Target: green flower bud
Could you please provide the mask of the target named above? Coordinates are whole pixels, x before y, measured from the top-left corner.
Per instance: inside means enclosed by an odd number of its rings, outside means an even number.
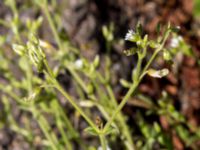
[[[129,82],[123,79],[120,79],[120,83],[123,87],[128,88],[130,88],[132,84]]]
[[[45,57],[46,57],[44,53],[39,45],[39,40],[35,38],[34,41],[32,38],[32,41],[27,42],[28,55],[30,59],[33,64],[38,70],[39,72],[43,72],[42,71],[44,68],[44,61]]]
[[[94,91],[94,86],[91,84],[90,83],[87,87],[87,92],[88,94],[92,94]]]
[[[168,61],[172,59],[172,57],[169,51],[168,50],[164,50],[163,52],[163,56],[164,60]]]
[[[123,52],[126,56],[130,56],[135,54],[138,50],[138,49],[134,47],[129,49],[123,51]]]
[[[153,77],[157,78],[161,78],[165,76],[169,73],[169,70],[165,68],[166,69],[159,70],[149,69],[147,72],[147,74]]]
[[[93,63],[95,67],[95,68],[99,66],[100,60],[100,59],[99,55],[96,55],[94,60]]]
[[[29,41],[37,45],[39,45],[39,40],[32,32],[29,37]]]
[[[26,52],[26,47],[22,45],[17,44],[13,44],[12,47],[12,48],[18,55],[23,56]]]

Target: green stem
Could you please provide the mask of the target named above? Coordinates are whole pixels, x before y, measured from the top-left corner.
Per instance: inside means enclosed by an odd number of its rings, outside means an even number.
[[[123,132],[124,138],[125,136],[128,142],[125,143],[126,147],[130,150],[134,148],[135,147],[131,137],[130,132],[127,126],[124,118],[123,117],[122,113],[119,113],[119,116],[117,118],[122,129],[122,134]],[[109,98],[108,98],[104,101],[108,102],[103,105],[109,106],[108,105],[109,102],[109,105],[113,106],[114,109],[110,109],[112,110],[111,112],[112,114],[113,110],[115,110],[116,107],[117,109],[118,104],[111,87],[110,86],[107,82],[105,83],[103,82],[104,80],[104,79],[100,73],[97,73],[98,78],[104,83],[106,87],[106,89],[108,93]],[[103,113],[104,117],[108,120],[110,120],[110,116],[109,118],[108,113],[106,113],[104,107],[105,109],[105,107],[98,105],[97,104],[98,109]],[[95,83],[95,82],[94,80],[94,84],[98,92],[101,90]],[[102,97],[102,93],[100,92],[101,97]],[[96,96],[95,99],[97,99]],[[103,98],[100,99],[103,100]]]
[[[159,52],[160,50],[160,48],[156,50],[148,61],[148,62],[144,68],[142,72],[145,73],[151,64],[152,62],[155,58]],[[140,78],[143,77],[142,75]]]
[[[48,9],[47,2],[43,5],[41,5],[42,10],[43,8],[44,14],[45,14],[50,25],[50,27],[52,31],[54,37],[57,43],[60,50],[63,50],[63,47],[59,36],[53,20]]]
[[[107,148],[105,136],[104,134],[100,134],[99,136],[101,144],[102,150],[107,150]]]
[[[139,78],[141,71],[142,61],[143,59],[142,54],[138,54],[138,61],[136,69],[136,74],[134,78],[134,82]]]
[[[2,19],[0,19],[0,25],[4,26],[5,27],[10,28],[10,24],[9,24],[5,21]]]
[[[46,138],[47,138],[50,143],[53,150],[59,150],[59,149],[56,144],[56,143],[52,137],[49,132],[50,130],[50,128],[44,117],[42,117],[40,113],[38,113],[37,109],[33,108],[33,111],[32,112],[39,125],[43,132]]]
[[[137,88],[138,82],[134,82],[133,84],[123,99],[114,112],[110,119],[106,124],[103,130],[105,132],[106,132],[116,117],[121,110],[124,106],[128,100],[135,90]]]
[[[66,92],[65,91],[57,82],[54,82],[54,84],[57,90],[60,91],[63,96],[67,99],[68,99],[68,100],[72,105],[82,116],[88,123],[91,127],[93,127],[94,130],[96,130],[96,132],[99,132],[98,128],[96,126],[92,121],[85,113],[75,102],[70,95]]]
[[[138,61],[136,71],[136,75],[135,80],[133,84],[123,99],[116,109],[115,111],[108,122],[106,124],[104,128],[104,132],[106,132],[116,117],[121,110],[125,105],[130,97],[136,89],[139,83],[139,80],[137,80],[139,77],[140,71],[141,69],[142,59],[139,54]]]
[[[26,58],[25,58],[28,66],[28,70],[25,71],[26,76],[27,80],[28,90],[29,96],[31,93],[32,91],[33,93],[32,80],[32,71],[30,63],[28,60],[27,56]]]
[[[53,72],[49,66],[46,60],[44,60],[44,63],[49,74],[52,82],[56,89],[67,99],[68,99],[68,100],[71,104],[82,116],[88,123],[96,132],[99,132],[99,130],[93,122],[78,105],[73,99],[60,85],[55,78]]]
[[[7,112],[7,120],[9,123],[11,129],[15,132],[22,135],[30,142],[32,142],[33,138],[33,134],[32,132],[20,127],[19,127],[12,114],[13,113],[9,113],[12,112],[11,109],[11,104],[9,102],[8,97],[6,97],[2,96],[2,104],[3,102],[5,109],[6,114]]]
[[[119,114],[117,118],[118,118],[119,122],[121,125],[124,136],[127,138],[128,143],[126,143],[127,148],[130,150],[134,148],[135,146],[132,139],[129,128],[128,127],[126,124],[125,120],[122,113],[120,111]],[[110,85],[107,84],[106,87],[107,90],[110,98],[111,98],[111,102],[112,102],[115,108],[117,108],[117,100],[116,100],[113,92],[110,86]]]
[[[141,57],[137,57],[139,58],[137,66],[136,70],[137,69],[138,69],[136,73],[136,77],[133,84],[130,88],[125,96],[113,114],[111,118],[106,124],[103,131],[106,132],[116,117],[117,115],[125,105],[128,100],[132,94],[133,94],[144,76],[146,71],[151,64],[152,62],[160,51],[161,51],[169,35],[170,31],[168,30],[167,30],[164,35],[164,36],[163,40],[161,44],[155,51],[152,56],[143,70],[141,75],[140,76],[140,71],[141,67],[142,59]]]
[[[163,48],[166,41],[169,35],[170,31],[166,31],[166,34],[165,32],[163,40],[161,44],[155,51],[147,63],[143,70],[141,75],[139,79],[140,80],[143,78],[146,73],[147,70],[157,55]]]
[[[0,84],[0,90],[1,90],[12,98],[19,104],[23,105],[27,105],[27,103],[20,99],[13,91],[9,90],[7,90],[3,84]]]
[[[63,109],[63,107],[62,109],[60,105],[59,108],[60,106],[59,112],[60,110],[60,114],[64,121],[66,125],[66,126],[70,132],[70,137],[76,138],[74,137],[78,138],[79,137],[79,133],[74,129],[69,119],[67,118],[69,117],[66,117],[65,113]]]
[[[131,132],[129,132],[124,119],[122,116],[121,112],[119,116],[119,121],[125,133],[124,134],[125,138],[126,136],[129,143],[127,147],[129,147],[129,149],[131,149],[130,147],[134,147],[130,133]],[[87,87],[86,89],[84,82],[83,84],[83,80],[80,77],[73,69],[69,69],[69,71],[70,71],[72,75],[75,79],[85,92],[87,92]],[[106,87],[107,89],[112,102],[115,106],[115,108],[117,107],[117,103],[114,95],[109,85],[107,83]],[[104,109],[98,106],[97,106],[108,120],[110,119],[108,115],[104,110]]]
[[[57,126],[60,132],[64,142],[67,149],[68,150],[72,150],[73,149],[71,144],[67,136],[66,135],[65,131],[64,131],[61,121],[60,123],[61,120],[57,121],[55,122],[57,122]],[[60,118],[60,116],[57,117]]]
[[[86,88],[85,84],[78,74],[72,69],[68,67],[69,72],[70,72],[76,81],[86,93],[88,92],[87,87]]]

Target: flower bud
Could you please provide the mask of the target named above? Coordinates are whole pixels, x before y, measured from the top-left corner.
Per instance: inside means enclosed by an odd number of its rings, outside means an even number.
[[[23,56],[26,52],[26,47],[22,45],[14,44],[13,43],[12,48],[18,55]]]
[[[161,78],[165,76],[169,73],[169,70],[165,68],[166,69],[159,70],[149,69],[147,72],[147,74],[153,77],[157,78]]]

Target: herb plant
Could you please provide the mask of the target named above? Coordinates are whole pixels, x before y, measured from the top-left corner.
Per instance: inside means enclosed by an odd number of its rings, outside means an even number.
[[[0,69],[3,73],[4,83],[0,83],[0,89],[2,92],[2,101],[9,126],[13,131],[20,134],[32,145],[36,139],[35,133],[31,129],[31,125],[30,121],[26,121],[24,128],[17,124],[12,114],[12,108],[10,100],[15,100],[16,105],[22,112],[27,112],[27,116],[31,116],[38,124],[45,137],[38,137],[41,144],[49,149],[58,150],[65,149],[70,150],[75,149],[73,143],[78,143],[80,149],[95,149],[93,145],[85,144],[81,134],[74,125],[66,110],[72,106],[76,119],[79,115],[84,119],[87,124],[84,130],[84,134],[91,135],[93,138],[98,137],[101,145],[98,149],[106,150],[110,149],[110,141],[116,141],[118,137],[122,142],[125,148],[129,150],[133,150],[143,147],[136,139],[127,123],[127,119],[122,110],[132,96],[136,95],[138,87],[143,78],[147,75],[157,78],[161,78],[167,75],[170,71],[166,68],[158,70],[150,66],[158,55],[162,55],[163,59],[167,61],[171,61],[176,53],[175,48],[177,41],[172,44],[174,51],[165,48],[166,42],[171,33],[176,33],[179,27],[172,27],[169,23],[162,31],[159,24],[157,30],[159,36],[154,40],[149,39],[147,35],[143,35],[142,26],[139,22],[134,30],[129,30],[125,37],[125,41],[131,42],[133,46],[128,49],[123,51],[124,57],[135,55],[137,56],[137,63],[132,70],[131,82],[124,79],[120,80],[121,86],[128,88],[119,105],[111,83],[111,61],[109,57],[105,57],[105,65],[103,73],[99,69],[103,61],[103,57],[98,55],[91,61],[88,60],[81,55],[78,49],[73,46],[69,41],[64,41],[60,36],[56,26],[55,20],[49,10],[47,0],[35,0],[33,3],[37,8],[42,10],[47,20],[53,35],[56,42],[56,47],[48,42],[41,39],[38,35],[38,31],[43,21],[43,17],[39,17],[35,21],[27,20],[25,29],[21,30],[22,23],[14,0],[6,0],[6,5],[11,8],[13,15],[9,25],[2,19],[0,23],[9,28],[14,33],[12,48],[17,55],[13,55],[8,59],[6,52],[1,50],[0,55],[2,63]],[[151,130],[145,123],[142,117],[138,113],[138,125],[141,129],[142,134],[148,139],[147,144],[143,146],[144,150],[152,147],[154,141],[158,140],[161,144],[170,149],[172,145],[164,141],[167,137],[163,134],[159,125],[155,123],[151,132],[146,131]],[[178,119],[183,118],[181,121],[184,122],[184,118],[173,109],[171,105],[164,102],[154,109],[152,108],[156,114],[168,114],[169,118]],[[59,75],[67,70],[69,72],[76,94],[74,95],[68,91],[66,87],[58,80]],[[109,27],[103,26],[102,31],[106,41],[108,54],[111,54],[111,46],[114,41],[114,36],[112,33],[114,29],[113,23]],[[5,36],[1,36],[0,40],[1,49],[5,47]],[[12,67],[19,72],[20,77],[16,76],[14,72],[10,69]],[[98,115],[94,116],[92,110],[98,111]],[[176,130],[185,130],[181,125]],[[49,116],[53,118],[53,123],[48,118]],[[169,110],[173,112],[170,114],[164,110]],[[187,136],[181,135],[185,141]],[[64,104],[71,105],[64,108]],[[52,130],[54,125],[57,131]],[[149,58],[150,51],[151,49],[152,54]],[[24,32],[29,34],[20,34]]]

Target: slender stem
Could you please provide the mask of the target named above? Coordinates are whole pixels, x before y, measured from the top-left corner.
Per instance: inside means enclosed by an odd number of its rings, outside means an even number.
[[[70,137],[76,138],[74,137],[79,138],[79,134],[73,127],[70,121],[67,116],[66,116],[64,111],[62,107],[60,105],[59,107],[60,109],[59,110],[60,114],[64,121],[66,125],[66,126],[70,132]]]
[[[104,134],[100,134],[99,136],[101,144],[102,150],[107,150],[107,148],[105,136]]]
[[[71,73],[74,78],[84,91],[87,93],[87,91],[88,91],[86,86],[85,85],[85,84],[78,74],[72,69],[68,67],[69,72]]]
[[[132,140],[127,128],[124,120],[122,116],[122,114],[120,114],[119,119],[120,123],[124,130],[126,132],[124,136],[126,136],[132,148],[133,146],[134,148]],[[69,69],[69,71],[70,71],[72,75],[75,79],[85,92],[87,92],[87,88],[86,88],[84,83],[80,77],[73,69]],[[117,103],[114,95],[110,86],[107,83],[106,87],[108,91],[108,93],[110,97],[112,102],[115,106],[116,107],[117,107]],[[104,115],[108,120],[110,119],[107,113],[102,108],[98,106],[98,107]],[[130,149],[130,146],[129,147]]]
[[[124,134],[124,135],[127,139],[128,143],[125,143],[128,149],[130,149],[130,150],[134,148],[135,146],[132,139],[128,126],[127,126],[124,118],[122,113],[120,111],[119,114],[117,118],[118,118],[120,125],[121,123],[122,130]],[[113,92],[109,84],[108,85],[107,83],[106,88],[108,92],[109,96],[110,97],[112,102],[116,109],[117,107],[117,100],[116,100]]]
[[[127,93],[124,98],[118,106],[114,112],[110,119],[106,124],[103,130],[105,132],[106,132],[116,117],[121,110],[124,106],[130,97],[137,87],[138,83],[139,82],[137,82],[133,83],[133,84]]]
[[[37,121],[45,136],[47,138],[51,145],[51,148],[54,150],[59,150],[59,149],[56,144],[49,132],[50,127],[49,126],[47,122],[46,124],[46,121],[44,117],[42,116],[41,115],[37,110],[37,108],[36,110],[34,106],[32,112]]]
[[[45,5],[41,5],[42,10],[43,8],[44,14],[45,14],[50,25],[50,27],[52,31],[54,37],[57,43],[60,50],[63,50],[63,47],[60,39],[56,28],[53,20],[48,9],[47,3],[43,4]]]
[[[151,64],[152,62],[160,51],[162,50],[165,43],[169,35],[170,31],[166,31],[166,34],[165,32],[163,40],[161,44],[155,51],[147,63],[143,70],[139,80],[141,80],[145,74],[147,70]]]
[[[57,90],[60,91],[63,96],[68,99],[68,100],[73,106],[82,116],[88,123],[88,124],[96,130],[96,132],[99,132],[98,128],[96,126],[92,121],[85,113],[75,102],[70,95],[66,92],[65,91],[56,81],[55,83],[54,83]]]
[[[33,139],[33,134],[32,132],[18,126],[18,125],[13,116],[10,112],[12,112],[11,109],[11,105],[8,99],[8,97],[6,97],[2,96],[2,103],[3,103],[5,108],[5,112],[6,112],[8,116],[7,115],[7,120],[9,123],[10,128],[15,132],[20,134],[23,135],[30,143]]]
[[[60,92],[71,104],[82,116],[88,123],[96,132],[99,132],[99,130],[93,122],[78,105],[73,99],[61,86],[57,81],[54,76],[53,72],[49,66],[46,60],[44,60],[44,65],[45,65],[48,72],[50,76],[52,83],[59,92],[60,90]]]
[[[9,90],[7,90],[3,84],[0,84],[0,90],[1,90],[5,93],[7,94],[12,98],[19,104],[23,105],[27,105],[27,103],[20,99],[13,91]]]
[[[15,35],[18,42],[21,42],[21,38],[19,32],[19,28],[18,24],[14,24],[14,23],[17,19],[17,23],[19,20],[19,13],[17,8],[16,3],[15,1],[12,1],[13,4],[10,6],[13,14],[13,18],[12,19],[14,18],[14,22],[11,23],[11,25],[13,32]]]
[[[33,90],[31,89],[33,89],[32,84],[32,71],[30,63],[28,60],[27,56],[26,58],[25,58],[28,66],[28,70],[25,71],[26,76],[27,80],[28,90],[28,92],[30,95]]]
[[[141,71],[142,61],[143,59],[142,54],[138,54],[138,61],[136,70],[135,81],[134,82],[139,78]]]
[[[43,61],[48,73],[50,77],[50,78],[55,80],[55,77],[53,72],[48,63],[46,59]]]
[[[2,19],[0,19],[0,25],[2,25],[8,28],[10,27],[10,24],[9,24],[5,21]]]
[[[143,80],[142,79],[145,75],[147,70],[151,64],[152,62],[160,51],[158,48],[153,54],[147,64],[144,68],[139,78],[139,81]]]
[[[122,133],[127,140],[127,142],[125,142],[125,146],[130,150],[134,149],[134,147],[135,147],[131,136],[130,133],[128,126],[126,125],[125,118],[124,118],[122,113],[120,112],[119,111],[119,116],[117,118],[120,125],[122,129]],[[105,85],[106,89],[108,93],[108,95],[110,99],[107,99],[105,100],[113,106],[112,112],[111,110],[111,114],[117,107],[118,106],[117,101],[111,87],[107,82],[105,83],[104,83],[104,79],[100,73],[98,71],[97,75],[101,82],[103,82]],[[110,117],[104,114],[104,111],[101,109],[100,108],[102,107],[97,107],[99,108],[101,112],[103,112],[103,113],[107,120],[110,120]],[[98,86],[96,87],[97,91],[101,90]],[[105,105],[107,105],[106,103]]]
[[[138,61],[136,71],[136,76],[135,80],[133,84],[123,99],[116,109],[111,118],[106,124],[104,128],[104,131],[105,133],[110,126],[118,114],[124,106],[130,97],[136,89],[139,83],[139,80],[136,80],[139,78],[141,67],[142,61],[142,59],[139,54]]]
[[[123,116],[122,118],[122,114],[119,115],[119,120],[124,131],[125,131],[125,135],[123,136],[127,137],[127,139],[129,142],[128,146],[130,150],[131,148],[129,147],[135,147],[133,143],[130,135],[128,131],[128,129],[126,125]],[[87,88],[83,82],[83,81],[80,77],[74,70],[69,68],[69,70],[75,79],[85,92],[87,92]],[[117,107],[117,103],[114,95],[112,91],[110,85],[109,88],[107,83],[107,88],[110,98],[111,96],[112,103],[114,103],[115,107]]]
[[[63,124],[59,121],[55,122],[57,123],[57,126],[60,132],[64,142],[67,149],[68,150],[72,150],[72,148],[73,150],[72,145],[69,140],[68,137],[67,137],[62,125]],[[60,117],[59,115],[58,118]]]
[[[139,72],[140,72],[142,60],[139,56],[139,58],[137,66],[137,68],[135,68],[140,70],[138,71],[137,69],[137,75],[135,80],[133,84],[121,102],[118,106],[114,113],[113,114],[111,118],[106,124],[103,131],[106,132],[116,117],[117,115],[124,106],[130,97],[135,91],[138,85],[144,76],[146,71],[151,64],[152,62],[163,47],[169,35],[170,31],[168,30],[167,30],[164,35],[164,36],[163,40],[161,44],[155,51],[152,56],[143,70],[141,76]]]

